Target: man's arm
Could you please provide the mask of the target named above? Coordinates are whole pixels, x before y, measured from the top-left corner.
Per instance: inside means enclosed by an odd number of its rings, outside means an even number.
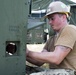
[[[41,61],[39,62],[48,63],[53,63],[57,65],[59,65],[63,60],[69,53],[71,50],[71,48],[63,46],[56,46],[54,51],[52,52],[45,52],[47,51],[43,52],[33,52],[29,51],[28,56],[29,57],[32,59],[37,60]]]
[[[40,66],[44,64],[45,63],[41,60],[38,60],[28,56],[29,51],[30,52],[33,53],[33,52],[27,49],[26,52],[26,60],[31,63],[35,65]],[[47,52],[44,48],[42,51],[43,52]]]

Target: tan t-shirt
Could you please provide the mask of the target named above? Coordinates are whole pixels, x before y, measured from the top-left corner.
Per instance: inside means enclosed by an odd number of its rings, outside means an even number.
[[[51,65],[53,64],[50,64],[50,68],[68,68],[76,70],[76,26],[70,25],[65,26],[62,30],[61,30],[56,38],[54,37],[56,36],[52,36],[47,42],[44,48],[48,50],[49,51],[53,51],[55,47],[55,46],[60,45],[64,46],[69,47],[72,49],[71,51],[59,65],[57,67],[55,64]],[[51,66],[55,65],[54,67]],[[52,48],[51,49],[51,47],[52,47]]]

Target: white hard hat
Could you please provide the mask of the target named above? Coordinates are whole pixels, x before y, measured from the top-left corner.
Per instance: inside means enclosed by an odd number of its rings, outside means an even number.
[[[59,1],[55,1],[55,2],[50,3],[46,11],[46,13],[45,17],[49,17],[47,16],[50,15],[54,13],[65,13],[67,16],[67,14],[70,15],[70,13],[68,9],[67,4],[66,6],[63,2]]]

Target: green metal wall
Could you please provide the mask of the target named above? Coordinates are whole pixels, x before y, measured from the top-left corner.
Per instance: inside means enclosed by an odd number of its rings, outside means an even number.
[[[28,13],[28,2],[29,4],[28,0],[0,0],[0,75],[25,75],[25,53],[26,37],[27,23]]]

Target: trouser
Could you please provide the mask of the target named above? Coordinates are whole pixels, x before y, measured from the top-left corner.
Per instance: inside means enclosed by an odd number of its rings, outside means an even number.
[[[34,67],[26,65],[26,74],[29,75],[32,73],[35,73],[40,72],[45,70],[45,69],[38,67]]]
[[[45,68],[36,67],[26,66],[26,75],[76,75],[76,71],[75,70],[65,69],[43,69]]]

